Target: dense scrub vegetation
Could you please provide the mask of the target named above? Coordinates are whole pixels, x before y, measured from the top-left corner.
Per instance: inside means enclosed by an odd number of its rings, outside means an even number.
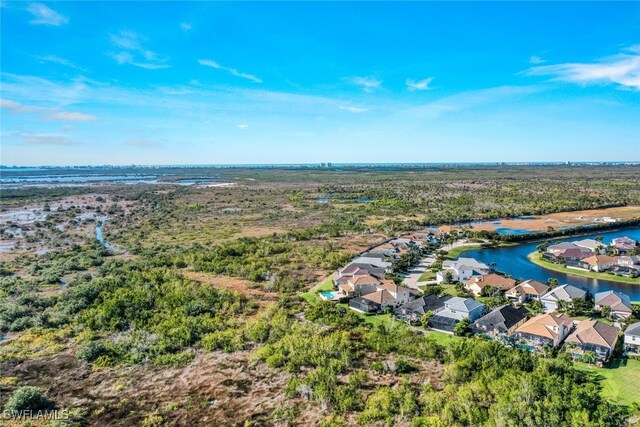
[[[340,170],[189,170],[190,174],[213,176],[239,184],[234,188],[210,188],[150,186],[106,187],[90,198],[102,202],[99,213],[107,219],[106,240],[126,249],[128,254],[111,254],[92,239],[96,221],[77,219],[88,211],[98,212],[92,205],[54,210],[32,227],[31,239],[48,243],[49,252],[20,254],[0,261],[0,334],[8,336],[0,347],[0,405],[25,407],[21,403],[51,395],[52,389],[38,391],[20,386],[41,386],[42,378],[30,376],[29,362],[40,369],[62,359],[60,371],[68,376],[56,386],[63,390],[54,401],[59,407],[90,405],[76,398],[78,393],[93,395],[100,381],[79,393],[79,369],[87,369],[84,375],[153,370],[152,378],[160,378],[173,369],[186,373],[206,355],[222,354],[221,360],[244,360],[235,369],[243,375],[242,379],[227,379],[237,397],[249,392],[257,370],[283,380],[269,390],[268,399],[286,395],[286,401],[265,418],[228,413],[228,421],[260,424],[297,423],[303,409],[317,417],[305,421],[322,425],[507,426],[622,426],[629,409],[601,399],[598,384],[563,358],[548,359],[479,339],[436,339],[434,334],[421,335],[404,324],[387,321],[374,322],[339,305],[327,303],[307,304],[298,294],[346,262],[350,256],[396,232],[438,223],[625,205],[640,205],[640,175],[637,168],[579,167],[507,167],[382,170],[363,168]],[[218,399],[221,389],[197,390],[195,396],[158,405],[136,392],[97,402],[87,419],[100,426],[101,414],[117,411],[130,425],[155,425],[163,412],[185,407],[193,414],[234,412],[207,402]],[[0,194],[4,209],[32,204],[41,208],[63,197],[89,194],[93,189],[13,190]],[[242,286],[227,290],[207,278],[239,279]],[[121,384],[107,386],[109,396],[120,395]],[[396,267],[401,270],[412,261],[408,253]],[[272,298],[261,301],[254,291],[269,292]],[[463,230],[457,236],[492,237]],[[72,234],[73,227],[84,227],[84,233]],[[332,203],[317,203],[317,198],[329,198]],[[17,233],[16,223],[6,233]]]

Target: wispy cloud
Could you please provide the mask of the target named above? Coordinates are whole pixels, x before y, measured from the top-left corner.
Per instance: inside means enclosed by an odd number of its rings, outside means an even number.
[[[144,138],[134,138],[123,141],[123,145],[131,147],[144,148],[157,148],[163,146],[163,144],[159,142],[152,140]]]
[[[56,145],[65,146],[72,145],[75,143],[65,135],[47,134],[21,134],[22,138],[22,143],[30,145]]]
[[[351,79],[352,83],[361,87],[365,92],[369,93],[373,92],[380,87],[383,81],[372,77],[355,77]]]
[[[464,110],[468,110],[481,105],[485,105],[508,100],[516,99],[517,97],[526,96],[540,91],[542,89],[537,86],[501,86],[497,87],[464,92],[445,97],[435,101],[416,107],[412,107],[399,113],[404,116],[413,116],[420,117],[424,119],[435,119],[449,113],[456,113]]]
[[[261,83],[262,79],[254,75],[240,72],[236,69],[222,66],[216,62],[212,60],[206,59],[202,59],[197,62],[201,65],[228,72],[229,73],[235,76],[250,80],[256,83]]]
[[[240,129],[248,129],[249,127],[249,125],[247,124],[238,124],[236,127]]]
[[[168,58],[158,54],[151,50],[144,48],[143,44],[146,39],[135,32],[123,30],[115,34],[110,34],[110,41],[114,46],[123,50],[116,52],[109,52],[108,55],[114,59],[119,65],[127,64],[146,69],[161,69],[170,67],[167,63]]]
[[[69,23],[69,18],[53,10],[47,6],[41,3],[32,3],[27,6],[27,11],[33,15],[33,19],[29,22],[33,25],[39,25],[60,26]]]
[[[43,62],[47,62],[56,63],[62,65],[79,70],[83,71],[87,71],[86,70],[80,67],[79,67],[69,60],[53,55],[48,55],[44,56],[38,56],[36,57],[38,61]]]
[[[353,113],[360,113],[368,111],[368,109],[351,106],[339,106],[338,108],[341,110],[347,111]]]
[[[8,110],[15,114],[19,114],[35,112],[45,113],[45,118],[49,120],[72,121],[94,121],[98,118],[92,115],[75,112],[67,112],[54,108],[49,107],[31,106],[26,105],[10,100],[0,99],[0,108]]]
[[[622,87],[640,89],[640,44],[629,48],[624,52],[619,54],[607,57],[591,63],[567,63],[533,67],[522,73],[529,76],[552,76],[555,80],[568,82],[582,85],[597,84],[608,84],[612,83],[617,84]]]
[[[92,115],[75,112],[69,112],[59,111],[57,112],[53,112],[48,115],[47,114],[47,118],[51,120],[72,121],[95,121],[96,117]]]
[[[534,55],[529,58],[529,63],[534,64],[534,65],[541,64],[546,62],[547,61],[541,58],[542,57],[536,56]]]
[[[184,31],[186,32],[192,29],[192,24],[188,22],[183,22],[180,24],[180,28]]]
[[[421,91],[431,89],[429,86],[431,82],[432,82],[434,78],[433,77],[429,77],[418,81],[416,81],[409,79],[406,80],[406,83],[408,90],[413,91]]]

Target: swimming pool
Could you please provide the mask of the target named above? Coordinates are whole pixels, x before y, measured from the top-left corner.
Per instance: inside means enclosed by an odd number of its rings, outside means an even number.
[[[326,300],[339,300],[341,297],[342,296],[336,293],[337,292],[327,291],[322,291],[324,292],[319,292],[320,297]]]

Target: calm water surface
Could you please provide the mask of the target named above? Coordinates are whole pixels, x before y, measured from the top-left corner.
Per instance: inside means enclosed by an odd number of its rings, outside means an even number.
[[[535,251],[540,242],[533,242],[510,247],[471,250],[464,253],[463,257],[471,257],[487,264],[495,261],[497,270],[507,273],[517,279],[533,279],[544,283],[550,278],[557,278],[561,284],[567,283],[577,287],[587,289],[594,293],[609,290],[615,290],[625,293],[630,296],[633,301],[640,301],[640,285],[634,285],[614,282],[601,279],[595,279],[573,276],[544,269],[534,264],[527,259],[527,255]],[[605,243],[609,243],[613,238],[627,236],[635,240],[640,240],[640,228],[597,233],[584,236],[565,237],[560,239],[554,239],[554,242],[593,239],[597,236],[603,236]]]

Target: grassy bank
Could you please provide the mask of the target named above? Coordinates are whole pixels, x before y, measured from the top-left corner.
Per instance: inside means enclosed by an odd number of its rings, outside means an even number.
[[[638,393],[638,385],[640,382],[640,361],[636,360],[623,360],[615,360],[606,368],[598,368],[592,365],[576,362],[575,367],[588,373],[602,385],[602,395],[607,398],[617,401],[624,404],[640,403],[640,393]]]
[[[640,285],[640,278],[630,278],[607,273],[605,272],[594,272],[568,268],[563,265],[553,263],[544,259],[541,253],[537,252],[534,252],[528,255],[528,259],[535,264],[546,269],[571,275],[617,282],[621,283],[634,284]]]

